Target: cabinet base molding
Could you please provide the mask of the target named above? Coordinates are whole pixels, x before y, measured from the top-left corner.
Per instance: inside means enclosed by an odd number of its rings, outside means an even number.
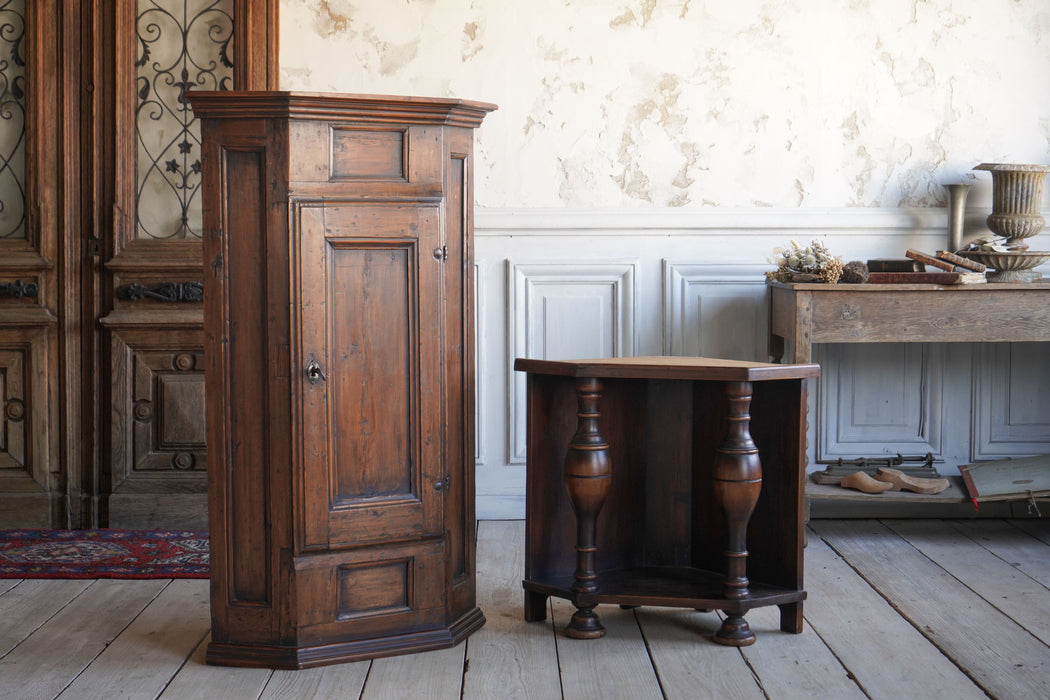
[[[442,649],[455,646],[484,625],[485,619],[480,608],[474,608],[446,628],[394,635],[389,637],[289,647],[260,645],[221,643],[209,643],[205,659],[208,664],[241,667],[295,670]]]

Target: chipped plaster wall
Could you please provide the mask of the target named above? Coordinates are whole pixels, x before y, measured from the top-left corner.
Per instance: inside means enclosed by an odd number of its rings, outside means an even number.
[[[530,208],[643,207],[905,208],[944,206],[943,182],[975,182],[971,203],[991,199],[987,173],[974,178],[971,167],[982,161],[1050,163],[1050,3],[1039,0],[281,0],[281,81],[282,89],[451,96],[497,103],[501,109],[488,117],[478,134],[477,204],[482,207]]]
[[[479,517],[522,517],[524,513],[524,378],[512,371],[513,357],[693,354],[765,360],[767,318],[763,273],[771,249],[792,239],[822,238],[844,260],[900,256],[910,247],[932,252],[945,244],[946,216],[942,182],[973,183],[966,229],[972,236],[981,232],[990,205],[990,176],[970,169],[982,161],[1050,163],[1050,3],[1047,0],[281,0],[281,68],[283,89],[446,96],[498,103],[476,134],[477,510]],[[974,386],[1044,386],[1030,380],[1032,364],[968,348],[907,354],[898,346],[816,346],[826,376],[853,371],[860,347],[865,366],[874,369],[867,383],[855,375],[837,395],[812,389],[808,449],[811,470],[829,450],[835,457],[864,457],[883,449],[943,457],[950,474],[954,464],[988,457],[976,448],[984,435],[1049,433],[1050,418],[1031,418],[1037,400],[1018,390],[1011,412],[978,390],[971,392],[970,378],[1001,376],[1016,366],[1020,381],[974,380]],[[991,416],[1021,415],[1025,426],[975,424],[969,408],[986,423]],[[998,442],[999,457],[1032,453],[1033,443]],[[884,378],[922,377],[922,391]],[[817,424],[848,426],[841,444],[837,433]]]

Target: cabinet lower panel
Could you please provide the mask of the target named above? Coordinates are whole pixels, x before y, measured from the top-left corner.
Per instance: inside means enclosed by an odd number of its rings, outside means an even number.
[[[328,643],[321,642],[314,644],[291,647],[213,643],[209,644],[205,661],[210,664],[260,668],[301,669],[337,663],[343,663],[447,648],[455,645],[483,626],[485,619],[480,609],[474,608],[447,626],[439,629],[390,635],[385,637]]]
[[[282,587],[273,596],[290,607],[285,613],[276,608],[257,611],[270,621],[242,619],[225,632],[215,628],[207,656],[208,662],[233,665],[295,668],[435,649],[453,645],[484,623],[484,615],[474,606],[459,615],[446,604],[444,572],[446,555],[444,539],[297,556],[278,579]],[[287,625],[283,631],[276,632],[278,624]]]
[[[364,548],[326,554],[298,557],[295,562],[296,637],[304,644],[350,640],[435,629],[445,626],[444,589],[444,567],[445,549],[442,539],[429,542]]]

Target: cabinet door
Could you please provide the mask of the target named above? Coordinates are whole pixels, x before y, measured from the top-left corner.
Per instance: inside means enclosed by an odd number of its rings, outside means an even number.
[[[304,548],[327,548],[441,534],[444,469],[442,465],[442,296],[443,263],[440,209],[435,205],[326,203],[292,206],[300,233],[299,302],[301,343],[298,358],[302,385],[301,464]]]

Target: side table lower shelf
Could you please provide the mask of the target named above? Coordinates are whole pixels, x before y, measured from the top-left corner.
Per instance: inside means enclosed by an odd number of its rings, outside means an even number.
[[[781,606],[781,629],[786,632],[801,633],[801,615],[795,616],[795,607],[808,597],[804,590],[794,590],[750,581],[750,595],[744,598],[734,599],[723,596],[725,577],[717,573],[685,567],[645,567],[636,569],[619,570],[599,573],[598,591],[589,597],[594,604],[615,604],[623,606],[642,606],[679,607],[709,610],[721,610],[727,614],[742,615],[754,608],[775,605]],[[575,602],[576,595],[572,590],[574,577],[566,576],[548,580],[524,580],[523,585],[525,592],[525,616],[528,621],[539,621],[546,618],[546,602],[548,597],[563,598]]]

